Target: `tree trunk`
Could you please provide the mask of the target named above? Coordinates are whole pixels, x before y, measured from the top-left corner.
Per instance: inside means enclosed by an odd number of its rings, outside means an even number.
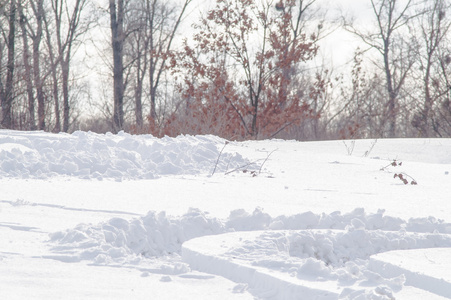
[[[28,112],[30,120],[28,121],[30,130],[36,130],[36,125],[34,101],[33,88],[33,78],[31,70],[30,59],[30,54],[28,51],[28,36],[26,31],[25,22],[23,20],[22,13],[21,11],[20,16],[21,20],[20,25],[22,29],[22,37],[24,49],[23,50],[23,61],[25,69],[25,74],[26,80],[25,78],[27,88],[28,106]]]
[[[63,119],[62,132],[69,132],[70,122],[70,116],[71,106],[69,94],[70,65],[71,61],[73,45],[79,34],[79,29],[81,14],[86,4],[86,0],[76,0],[70,14],[67,12],[70,11],[68,4],[57,0],[54,0],[52,5],[55,18],[56,32],[56,38],[58,46],[59,63],[61,70],[61,86],[63,98]],[[86,31],[89,27],[88,23],[82,26],[81,31]],[[64,34],[61,32],[67,22],[69,26]],[[67,18],[64,20],[64,15]]]
[[[54,104],[55,123],[54,132],[61,132],[60,105],[59,99],[58,76],[57,65],[57,61],[55,57],[55,52],[53,47],[53,43],[51,39],[51,34],[48,22],[47,23],[47,18],[44,17],[44,21],[47,40],[48,53],[50,61],[50,65],[52,77],[53,85],[52,89]],[[60,20],[56,18],[56,29],[59,33]]]
[[[394,138],[396,134],[396,103],[397,93],[394,88],[393,84],[392,75],[390,68],[389,55],[389,42],[388,37],[384,42],[384,66],[386,75],[387,89],[389,98],[387,105],[388,123],[389,121],[388,136],[390,138]]]
[[[30,64],[30,55],[29,50],[28,34],[26,28],[26,18],[23,12],[22,2],[19,2],[18,9],[19,7],[20,23],[19,21],[22,32],[23,48],[23,58],[25,77],[27,95],[28,101],[28,105],[29,123],[28,128],[31,130],[37,130],[36,124],[35,115],[35,99],[33,93],[33,83],[32,68]]]
[[[427,137],[429,132],[429,118],[430,112],[432,109],[432,99],[430,89],[430,75],[431,63],[431,57],[428,57],[428,58],[424,80],[425,97],[423,110],[422,115],[422,122],[420,130],[421,130],[421,136],[423,137]]]
[[[69,74],[70,66],[69,61],[70,63],[70,50],[67,54],[66,58],[61,60],[62,76],[63,99],[63,132],[68,132],[70,124],[70,111],[69,90]]]
[[[144,79],[146,74],[147,64],[148,43],[144,37],[144,39],[140,36],[138,39],[138,46],[136,64],[136,76],[135,99],[135,116],[137,129],[141,130],[144,124],[143,119],[142,100]],[[140,44],[143,43],[144,45]]]
[[[34,77],[36,89],[36,96],[38,104],[38,130],[45,130],[45,104],[43,88],[43,83],[41,75],[40,66],[40,45],[42,38],[42,34],[43,30],[42,25],[44,13],[43,4],[43,0],[39,0],[37,4],[37,9],[35,13],[36,17],[37,27],[35,35],[33,37],[33,65]]]
[[[55,123],[55,127],[54,132],[58,133],[59,132],[61,131],[61,127],[60,108],[59,98],[58,87],[58,81],[56,76],[56,72],[52,69],[53,85],[53,93],[54,103]]]
[[[141,75],[145,72],[142,72],[141,67],[141,54],[139,54],[137,65],[137,79],[135,91],[135,108],[136,126],[140,129],[142,129],[143,125],[142,101],[143,80],[143,76]]]
[[[135,102],[135,113],[136,121],[136,125],[140,130],[143,126],[143,122],[142,103],[142,83],[138,83],[138,86],[136,87]]]
[[[15,32],[16,10],[17,9],[15,0],[11,0],[10,6],[9,19],[9,27],[8,42],[7,46],[8,50],[7,73],[6,84],[4,94],[1,100],[2,114],[2,127],[7,128],[13,128],[12,119],[12,105],[14,97],[13,94],[13,79],[15,64],[14,58],[15,52]]]
[[[117,6],[116,4],[116,0],[110,0],[110,6],[109,4],[112,38],[113,62],[114,109],[113,116],[113,131],[116,133],[123,129],[124,117],[123,103],[124,95],[123,53],[124,35],[123,29],[124,7],[124,0],[117,0]]]
[[[254,98],[254,109],[252,115],[252,129],[251,134],[256,140],[258,133],[258,126],[257,122],[258,114],[259,98],[260,97],[256,96]]]
[[[151,99],[151,111],[150,115],[153,123],[157,119],[156,106],[156,88],[158,87],[152,86],[151,89],[151,95],[150,93]]]

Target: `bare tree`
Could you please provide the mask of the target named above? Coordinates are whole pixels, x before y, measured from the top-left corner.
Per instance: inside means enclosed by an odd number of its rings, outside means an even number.
[[[44,78],[41,73],[41,67],[40,63],[41,53],[40,48],[42,39],[43,31],[44,7],[44,0],[37,0],[36,2],[32,1],[30,3],[35,19],[36,27],[34,30],[29,22],[27,22],[32,41],[33,69],[34,84],[36,89],[36,96],[38,104],[38,130],[46,130],[45,117],[46,116],[45,109],[45,101],[43,88],[44,82]]]
[[[50,63],[50,70],[52,77],[53,82],[52,83],[52,90],[54,103],[55,125],[54,132],[60,132],[61,130],[60,104],[59,97],[59,85],[58,62],[59,58],[53,45],[54,43],[51,32],[49,23],[47,15],[45,16],[44,21],[45,26],[46,38]],[[60,23],[60,19],[56,18],[56,25],[58,29],[58,23]]]
[[[380,67],[383,71],[385,76],[388,99],[385,104],[388,124],[388,137],[395,137],[397,130],[397,118],[399,107],[399,96],[408,75],[415,61],[412,54],[415,47],[408,35],[408,30],[406,25],[414,18],[418,16],[414,11],[418,1],[413,0],[409,0],[402,2],[398,0],[370,0],[376,23],[375,29],[365,32],[363,30],[355,28],[352,23],[345,22],[345,28],[359,37],[369,47],[378,51],[382,58],[382,63]]]
[[[7,57],[7,71],[5,87],[3,89],[0,76],[0,93],[2,112],[2,119],[1,126],[7,128],[12,128],[12,114],[11,110],[14,98],[13,91],[13,80],[15,64],[15,39],[16,29],[15,27],[17,11],[17,5],[15,0],[11,0],[9,9],[8,20],[9,30],[7,35],[6,42],[8,52]]]
[[[136,125],[139,130],[143,128],[143,92],[144,80],[147,73],[149,43],[149,39],[147,35],[146,22],[149,11],[147,6],[146,3],[138,2],[132,10],[132,14],[130,14],[136,18],[136,26],[139,26],[139,30],[133,31],[128,42],[130,50],[129,51],[129,55],[133,62],[131,67],[134,73],[133,80],[134,78],[134,84],[133,95],[135,102],[135,119]],[[149,4],[148,0],[147,4]]]
[[[20,20],[20,25],[22,32],[22,38],[24,50],[23,55],[23,59],[25,68],[24,79],[26,81],[29,111],[29,129],[46,130],[46,106],[44,88],[46,78],[45,69],[41,69],[41,57],[43,53],[41,45],[43,34],[43,22],[45,17],[44,0],[32,1],[27,1],[19,0]],[[38,123],[36,128],[35,123],[35,100],[37,100],[38,107],[37,111],[38,117]],[[28,38],[31,38],[31,54],[28,50]],[[35,90],[36,97],[33,95]]]
[[[444,82],[440,79],[443,63],[446,63],[446,57],[440,57],[441,54],[445,52],[446,44],[446,39],[449,34],[451,26],[451,22],[446,13],[450,9],[451,5],[448,0],[434,0],[425,2],[425,10],[414,26],[421,34],[422,47],[418,48],[418,59],[423,80],[423,96],[421,108],[413,118],[412,123],[420,132],[421,136],[427,137],[432,134],[431,130],[439,135],[440,120],[437,120],[433,112],[435,104],[444,96],[448,96],[448,83]]]
[[[148,90],[147,96],[149,97],[150,107],[149,121],[152,127],[158,125],[160,117],[157,112],[157,106],[158,90],[165,72],[168,66],[168,61],[173,55],[172,47],[176,34],[187,8],[193,0],[184,0],[180,5],[166,1],[156,0],[129,0],[126,14],[128,26],[126,36],[127,36],[125,53],[132,69],[132,73],[134,80],[133,96],[135,100],[135,112],[136,124],[139,128],[143,126],[143,107],[144,87]]]
[[[24,80],[25,80],[28,103],[28,118],[29,116],[28,124],[29,122],[28,129],[32,130],[36,130],[35,111],[35,100],[33,92],[33,84],[32,67],[30,61],[29,43],[28,39],[27,26],[27,18],[24,12],[24,5],[23,0],[19,0],[18,6],[19,12],[19,22],[22,32],[21,37],[22,35],[23,50],[22,50],[24,70]]]
[[[178,28],[188,5],[193,1],[191,0],[185,0],[177,17],[173,23],[167,23],[169,16],[165,16],[164,10],[168,9],[171,10],[163,5],[162,10],[160,17],[162,17],[160,24],[155,24],[155,10],[157,9],[157,5],[162,5],[157,0],[153,0],[152,7],[152,15],[149,26],[150,40],[149,38],[150,46],[150,52],[151,54],[149,64],[149,75],[151,104],[151,111],[150,115],[151,119],[156,120],[157,116],[156,111],[156,101],[157,91],[161,78],[162,74],[166,67],[167,62],[170,56],[171,47]]]
[[[92,24],[92,20],[88,18],[82,20],[83,13],[87,6],[88,0],[75,0],[69,5],[68,1],[58,0],[51,0],[51,4],[53,15],[53,25],[49,24],[48,18],[45,19],[48,49],[51,63],[52,75],[54,83],[53,93],[54,93],[56,124],[56,132],[61,129],[59,113],[60,115],[58,93],[58,77],[61,77],[61,87],[63,98],[63,122],[62,131],[68,132],[70,124],[70,111],[71,109],[69,95],[69,84],[70,68],[74,49],[79,38],[88,31]],[[52,41],[51,29],[50,26],[54,28],[55,32],[54,36]],[[53,48],[54,40],[56,40],[56,52]],[[61,71],[61,76],[58,76],[58,64]]]
[[[384,76],[380,74],[379,70],[374,70],[372,65],[364,64],[363,54],[358,48],[354,55],[354,61],[349,77],[339,76],[337,84],[340,92],[335,95],[338,100],[338,106],[334,109],[334,113],[328,120],[328,126],[333,138],[345,139],[366,138],[374,138],[383,136],[384,130],[384,126],[386,121],[384,103],[380,99],[385,97],[385,93]]]
[[[62,128],[67,131],[69,124],[69,86],[76,81],[70,82],[69,74],[71,59],[77,39],[86,32],[88,27],[84,25],[80,29],[81,12],[89,0],[75,0],[71,1],[59,0],[0,0],[0,31],[1,35],[0,46],[0,98],[2,102],[2,114],[1,118],[2,126],[10,128],[49,130],[53,128],[58,131]],[[61,125],[59,104],[64,103],[64,123]],[[65,96],[61,102],[59,95]],[[3,54],[9,52],[7,57]]]

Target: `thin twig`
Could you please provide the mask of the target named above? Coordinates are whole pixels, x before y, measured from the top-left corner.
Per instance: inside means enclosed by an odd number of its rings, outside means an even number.
[[[225,173],[225,175],[227,175],[241,169],[253,164],[254,164],[259,161],[262,159],[260,159],[255,161],[254,161],[244,165],[238,167],[232,170]]]
[[[230,163],[232,159],[232,157],[230,157],[227,164],[226,168],[226,172],[227,172],[230,165]]]
[[[396,173],[394,176],[394,178],[398,178],[397,177],[406,185],[410,182],[405,178],[407,177],[411,179],[410,184],[413,185],[418,185],[417,181],[411,176],[406,173],[402,172],[400,173]]]
[[[355,140],[353,140],[352,139],[351,144],[349,147],[345,140],[343,140],[343,144],[344,144],[347,150],[349,156],[351,156],[354,150],[355,144]]]
[[[368,157],[368,156],[371,152],[376,144],[378,140],[376,139],[374,139],[371,144],[369,149],[364,153],[364,157]]]
[[[263,166],[266,162],[272,153],[278,150],[278,149],[279,148],[275,149],[268,154],[266,158],[261,165],[258,173],[260,174],[262,170]]]
[[[224,149],[229,142],[227,141],[226,141],[218,156],[214,169],[211,176],[213,176],[216,170],[217,166],[219,162],[219,160],[221,156]]]

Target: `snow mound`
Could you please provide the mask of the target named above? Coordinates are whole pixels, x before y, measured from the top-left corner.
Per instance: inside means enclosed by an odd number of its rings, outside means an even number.
[[[211,174],[220,155],[216,170],[218,172],[234,169],[250,162],[237,153],[220,153],[219,149],[224,145],[225,140],[212,136],[180,136],[176,138],[156,138],[151,135],[145,135],[133,136],[123,132],[116,135],[110,134],[101,135],[90,132],[78,131],[72,134],[55,134],[40,132],[25,132],[5,130],[0,130],[0,177],[29,178],[37,178],[44,179],[60,175],[73,176],[85,179],[100,179],[109,178],[118,180],[125,179],[152,179],[164,175],[184,175]]]
[[[384,215],[382,210],[376,213],[367,213],[361,208],[345,214],[339,212],[318,215],[311,212],[307,212],[289,217],[283,216],[273,218],[258,208],[251,214],[241,209],[232,211],[227,221],[211,217],[208,213],[192,208],[185,215],[178,217],[167,216],[165,212],[150,212],[144,216],[130,220],[115,218],[97,225],[80,224],[75,228],[51,234],[52,251],[59,255],[70,256],[69,261],[92,260],[99,263],[122,262],[181,253],[182,244],[193,238],[236,231],[261,230],[270,230],[275,228],[279,230],[323,229],[339,229],[344,231],[339,233],[332,231],[326,232],[304,231],[300,234],[292,234],[278,245],[293,257],[313,258],[329,266],[342,264],[359,259],[367,259],[371,255],[389,250],[439,247],[451,247],[451,240],[447,234],[451,234],[451,224],[431,218],[427,219],[412,219],[408,221]],[[259,247],[265,251],[275,242],[271,241],[268,245]],[[242,251],[256,253],[256,246],[251,249]],[[429,233],[426,240],[419,233]]]
[[[254,212],[251,214],[242,209],[238,209],[231,212],[229,218],[226,222],[227,228],[232,228],[237,231],[263,230],[267,229],[276,230],[328,229],[339,229],[344,230],[350,227],[369,230],[397,231],[402,230],[413,232],[431,233],[434,232],[451,234],[451,224],[443,221],[434,217],[420,218],[411,218],[407,221],[397,217],[387,216],[384,209],[380,209],[375,213],[366,213],[363,208],[357,208],[348,213],[342,213],[338,211],[328,214],[324,213],[320,214],[316,214],[310,211],[289,216],[283,215],[273,218],[269,215],[263,212],[262,208],[256,208]]]
[[[170,218],[163,212],[158,213],[150,212],[144,216],[130,221],[120,218],[113,218],[106,222],[95,225],[80,224],[76,228],[51,234],[51,242],[56,243],[52,250],[59,255],[59,259],[71,261],[90,260],[102,264],[113,262],[119,263],[135,261],[146,258],[176,254],[180,253],[181,244],[185,241],[195,237],[223,233],[227,231],[224,226],[218,219],[210,217],[206,214],[196,209],[192,209],[180,218]]]
[[[451,236],[437,233],[409,233],[404,231],[394,232],[365,230],[361,227],[356,228],[351,225],[345,230],[335,230],[257,231],[228,233],[211,237],[201,237],[186,242],[182,247],[182,257],[184,262],[189,264],[191,268],[225,277],[236,282],[247,284],[249,288],[258,290],[263,293],[262,298],[279,299],[399,299],[394,295],[403,289],[406,279],[402,272],[393,272],[386,276],[381,276],[378,271],[367,269],[371,255],[393,250],[398,250],[440,247],[451,247]],[[441,289],[449,284],[440,283]]]
[[[315,279],[328,278],[349,280],[351,276],[356,262],[369,259],[371,255],[394,250],[400,250],[441,247],[451,247],[451,236],[437,233],[419,233],[376,231],[369,231],[351,227],[346,230],[312,230],[290,231],[265,231],[252,240],[231,249],[224,255],[249,261],[255,266],[261,266],[288,272],[293,276],[304,277]],[[342,272],[337,272],[339,268],[344,268]]]

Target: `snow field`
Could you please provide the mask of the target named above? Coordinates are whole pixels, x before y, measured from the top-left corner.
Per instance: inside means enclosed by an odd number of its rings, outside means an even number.
[[[399,251],[392,251],[376,255],[370,258],[369,268],[385,277],[390,276],[392,277],[402,275],[406,277],[406,285],[415,286],[417,287],[448,299],[451,298],[451,248],[431,248],[420,251],[409,250]]]
[[[151,136],[132,136],[124,133],[100,135],[92,133],[57,134],[0,130],[0,239],[7,242],[0,244],[0,289],[10,300],[33,296],[48,300],[50,290],[56,295],[74,295],[72,299],[99,299],[149,298],[149,286],[160,290],[151,294],[159,299],[435,299],[450,298],[449,253],[451,246],[451,207],[449,199],[451,192],[451,140],[394,140],[299,143],[294,141],[263,141],[231,142],[212,136],[186,136],[158,139]],[[399,171],[411,175],[419,182],[418,186],[405,185],[392,176]],[[404,165],[395,167],[389,165],[395,159]]]

